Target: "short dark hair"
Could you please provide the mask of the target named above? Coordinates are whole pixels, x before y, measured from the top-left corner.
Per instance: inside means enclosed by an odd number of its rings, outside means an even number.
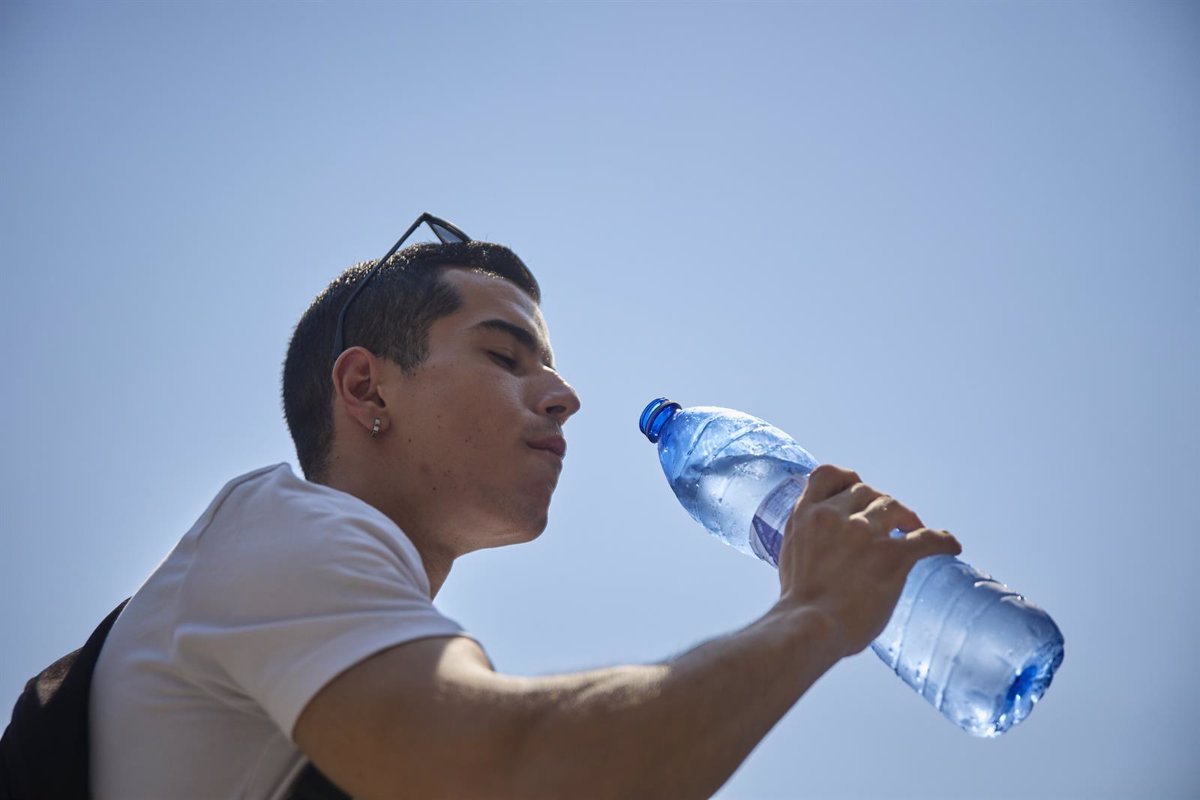
[[[504,246],[486,242],[474,241],[447,244],[421,243],[402,249],[387,261],[353,301],[344,320],[345,347],[361,346],[394,362],[409,374],[428,357],[428,334],[431,323],[461,307],[461,295],[441,278],[445,268],[461,268],[478,271],[508,279],[540,304],[540,288],[531,272],[516,254]],[[308,480],[324,481],[333,440],[333,341],[337,317],[348,296],[376,262],[367,260],[348,268],[320,293],[300,319],[291,338],[283,368],[282,399],[285,417],[295,445],[300,466]]]

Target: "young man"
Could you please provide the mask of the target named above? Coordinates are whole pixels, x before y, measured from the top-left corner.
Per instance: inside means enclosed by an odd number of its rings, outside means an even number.
[[[884,627],[910,568],[920,557],[959,550],[951,535],[925,528],[915,514],[846,471],[826,465],[815,471],[789,523],[780,562],[781,598],[760,620],[667,662],[534,679],[496,674],[481,647],[431,605],[456,557],[474,550],[530,540],[541,534],[566,450],[562,427],[579,408],[579,398],[556,370],[535,281],[514,253],[496,245],[471,241],[445,222],[424,216],[445,243],[405,249],[377,270],[354,267],[320,295],[298,325],[284,367],[284,405],[306,481],[281,464],[232,480],[123,612],[102,652],[92,688],[93,787],[96,798],[282,797],[308,759],[345,791],[360,798],[701,798],[710,796],[811,684],[837,661],[864,648]],[[906,539],[890,539],[892,528],[911,532]]]

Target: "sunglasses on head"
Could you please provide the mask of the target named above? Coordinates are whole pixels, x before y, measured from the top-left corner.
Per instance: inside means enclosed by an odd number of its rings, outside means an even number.
[[[382,258],[378,259],[363,278],[359,282],[339,312],[334,336],[333,355],[334,360],[345,350],[344,335],[344,324],[347,311],[358,295],[384,264],[395,254],[414,231],[423,223],[427,224],[441,243],[448,244],[471,242],[470,237],[453,224],[425,212],[412,224]]]

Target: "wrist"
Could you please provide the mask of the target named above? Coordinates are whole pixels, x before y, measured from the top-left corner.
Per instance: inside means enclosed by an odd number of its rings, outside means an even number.
[[[784,633],[805,659],[824,666],[823,670],[831,667],[847,655],[841,624],[824,609],[811,605],[796,605],[781,599],[768,613],[764,619]]]

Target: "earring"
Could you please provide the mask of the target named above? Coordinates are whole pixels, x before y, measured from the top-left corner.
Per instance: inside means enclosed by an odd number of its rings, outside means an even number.
[[[371,433],[372,438],[377,437],[380,431],[381,423],[381,419],[375,417],[372,428]]]

